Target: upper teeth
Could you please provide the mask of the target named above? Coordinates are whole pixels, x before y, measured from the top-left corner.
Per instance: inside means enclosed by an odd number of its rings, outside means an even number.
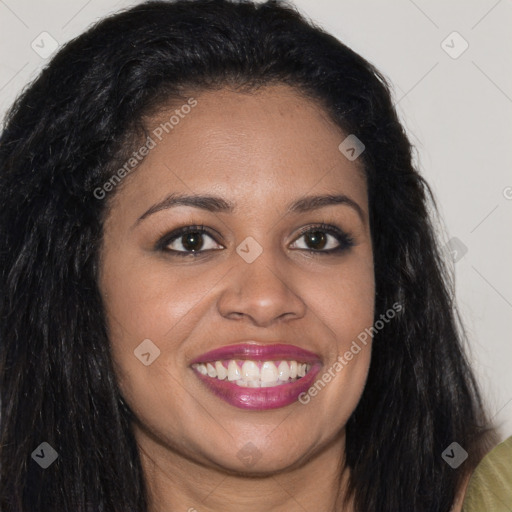
[[[242,361],[228,360],[194,364],[191,366],[204,375],[221,380],[236,381],[237,384],[250,387],[265,387],[271,385],[277,385],[293,379],[304,377],[310,369],[312,365],[295,361],[260,361],[246,360]],[[227,363],[227,367],[223,363]]]

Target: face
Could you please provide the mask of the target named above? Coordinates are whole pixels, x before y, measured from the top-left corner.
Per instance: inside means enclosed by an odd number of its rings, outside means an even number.
[[[370,362],[371,344],[358,342],[356,337],[373,323],[375,290],[366,183],[358,160],[350,161],[337,148],[346,137],[318,105],[283,84],[248,94],[222,90],[197,94],[191,108],[172,107],[149,120],[148,155],[115,191],[105,224],[99,287],[104,300],[116,374],[123,397],[138,418],[134,426],[139,445],[170,460],[193,461],[203,466],[262,473],[297,467],[344,434],[344,427],[363,391]],[[180,196],[216,196],[214,200],[175,201]],[[338,196],[337,200],[307,201],[314,196]]]

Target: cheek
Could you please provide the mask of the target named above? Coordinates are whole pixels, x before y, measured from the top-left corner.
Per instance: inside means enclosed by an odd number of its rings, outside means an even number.
[[[208,316],[211,305],[207,299],[209,293],[225,272],[218,269],[200,270],[193,266],[171,271],[167,262],[141,257],[131,257],[129,252],[111,251],[105,259],[100,287],[106,307],[110,342],[115,371],[122,393],[134,410],[144,409],[150,417],[153,411],[161,411],[163,403],[172,410],[180,410],[183,391],[183,369],[186,365],[184,346],[201,318]]]
[[[310,277],[308,284],[309,304],[323,325],[322,333],[329,337],[328,343],[331,348],[329,358],[314,384],[299,401],[313,409],[316,417],[323,417],[325,422],[334,427],[345,424],[355,408],[364,389],[371,359],[371,329],[374,323],[374,311],[375,289],[373,262],[369,256],[347,261],[346,266],[340,266],[339,272],[333,272],[328,278],[316,279]]]
[[[343,348],[362,331],[373,324],[374,318],[375,287],[373,262],[370,251],[364,250],[350,257],[342,264],[328,272],[323,273],[312,273],[307,276],[303,291],[310,307],[332,335],[339,350]]]
[[[183,279],[182,273],[170,272],[162,262],[153,262],[145,258],[130,258],[129,255],[112,252],[105,261],[101,288],[106,306],[112,344],[129,344],[141,341],[146,338],[162,339],[179,320],[198,304],[208,289],[208,283],[203,281],[203,275],[198,278],[191,275],[189,279]]]
[[[115,372],[121,392],[130,407],[146,425],[158,425],[164,409],[175,411],[183,408],[182,383],[176,368],[179,364],[176,357],[183,336],[182,329],[190,329],[189,312],[195,307],[200,310],[201,288],[195,289],[193,283],[186,284],[176,275],[162,270],[162,265],[152,264],[143,258],[130,258],[129,254],[111,251],[105,259],[100,287],[106,307],[110,343]],[[179,424],[179,419],[171,424]]]

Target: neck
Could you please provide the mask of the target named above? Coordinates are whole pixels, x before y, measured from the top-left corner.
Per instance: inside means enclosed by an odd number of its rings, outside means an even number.
[[[289,510],[321,510],[327,512],[352,512],[352,505],[343,508],[342,502],[346,492],[349,472],[345,465],[345,432],[330,443],[308,460],[277,472],[261,475],[238,474],[212,465],[200,464],[142,434],[135,428],[135,434],[140,448],[141,460],[148,488],[149,512],[170,512],[178,510],[190,512],[258,512],[262,510],[270,512],[289,512]]]

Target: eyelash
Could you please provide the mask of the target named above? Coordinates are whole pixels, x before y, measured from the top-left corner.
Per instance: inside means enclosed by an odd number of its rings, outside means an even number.
[[[306,234],[319,231],[333,236],[338,242],[339,246],[335,248],[327,250],[303,249],[297,249],[316,255],[325,255],[340,254],[344,252],[355,245],[354,239],[348,234],[342,230],[332,225],[321,223],[321,224],[309,226],[301,230],[298,236],[293,243],[294,243]],[[202,225],[191,225],[177,230],[163,237],[157,244],[156,249],[169,253],[174,256],[183,257],[191,256],[196,257],[203,255],[208,252],[218,250],[218,249],[201,250],[197,251],[178,251],[167,248],[172,242],[189,233],[196,233],[205,234],[211,237],[218,244],[219,244],[209,229]]]

